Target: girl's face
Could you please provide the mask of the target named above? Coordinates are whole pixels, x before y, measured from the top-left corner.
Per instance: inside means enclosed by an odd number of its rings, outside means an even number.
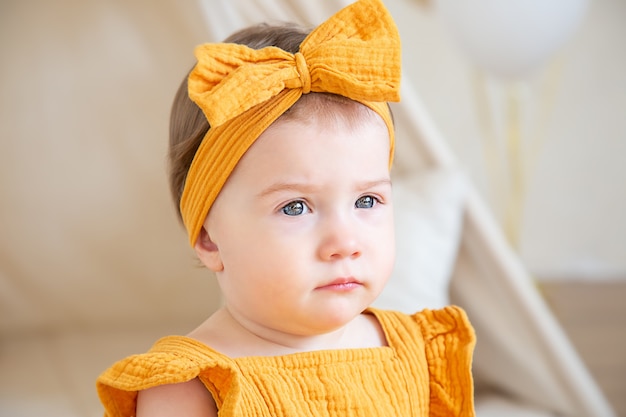
[[[293,120],[277,122],[264,132],[244,156],[220,193],[204,225],[211,243],[211,262],[206,264],[216,271],[227,310],[241,323],[257,332],[270,332],[304,336],[323,334],[340,328],[361,313],[380,293],[392,271],[395,254],[389,161],[389,134],[381,118],[373,114],[355,122],[316,120],[303,121]]]

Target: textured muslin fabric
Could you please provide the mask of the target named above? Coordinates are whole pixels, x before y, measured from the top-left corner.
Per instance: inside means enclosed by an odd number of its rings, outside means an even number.
[[[393,157],[394,143],[393,122],[387,105],[387,101],[399,101],[401,66],[401,51],[398,30],[391,16],[380,0],[360,0],[338,12],[311,32],[302,43],[299,52],[293,54],[276,47],[268,47],[256,50],[243,45],[228,43],[205,44],[196,48],[195,54],[198,61],[188,78],[189,97],[201,108],[211,126],[195,155],[186,178],[180,204],[183,222],[188,232],[190,244],[194,245],[210,208],[238,161],[260,135],[304,94],[311,92],[323,92],[341,95],[364,104],[379,114],[388,127],[390,136],[390,166]]]
[[[281,356],[230,358],[193,339],[180,336],[169,336],[158,341],[148,353],[132,356],[117,363],[101,375],[97,381],[98,391],[108,417],[128,417],[134,415],[137,391],[163,384],[177,383],[199,378],[213,395],[221,416],[335,416],[339,417],[364,416],[457,416],[466,417],[474,415],[471,364],[475,338],[473,330],[463,310],[457,307],[447,307],[440,310],[424,310],[413,315],[374,309],[367,310],[380,321],[389,346],[377,348],[314,351]]]

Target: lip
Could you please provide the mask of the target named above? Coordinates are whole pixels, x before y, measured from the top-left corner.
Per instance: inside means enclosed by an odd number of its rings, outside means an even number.
[[[351,291],[363,285],[362,283],[356,279],[352,277],[342,277],[334,280],[317,288],[319,290],[338,291],[342,292]]]

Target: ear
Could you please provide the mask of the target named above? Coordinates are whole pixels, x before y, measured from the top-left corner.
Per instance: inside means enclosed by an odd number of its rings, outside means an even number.
[[[194,246],[195,251],[198,257],[207,268],[215,272],[219,272],[224,269],[219,250],[216,244],[211,239],[205,228],[203,227],[200,232],[199,236]]]

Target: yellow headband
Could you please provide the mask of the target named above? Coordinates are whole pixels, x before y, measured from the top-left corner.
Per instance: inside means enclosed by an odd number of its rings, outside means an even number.
[[[300,46],[300,52],[293,54],[272,46],[255,50],[243,45],[222,43],[201,45],[194,50],[198,62],[188,78],[189,97],[204,111],[210,127],[195,155],[186,178],[180,204],[182,216],[192,246],[194,246],[211,206],[240,159],[260,135],[304,94],[311,92],[324,92],[338,94],[362,103],[380,115],[388,126],[391,141],[390,164],[393,157],[394,131],[386,101],[399,101],[400,67],[400,42],[397,29],[390,15],[380,0],[360,0],[340,11],[310,33]]]

